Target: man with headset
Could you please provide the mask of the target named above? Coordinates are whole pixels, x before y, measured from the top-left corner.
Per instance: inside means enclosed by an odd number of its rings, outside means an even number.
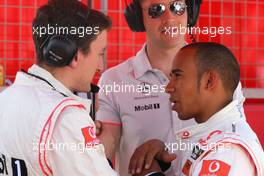
[[[190,27],[195,25],[199,12],[201,0],[134,0],[125,10],[125,16],[131,30],[136,32],[141,31],[146,31],[147,40],[140,51],[135,56],[130,58],[123,63],[106,71],[102,76],[99,82],[102,88],[104,85],[110,86],[117,85],[135,87],[139,87],[142,89],[133,89],[138,91],[129,90],[116,92],[117,91],[108,92],[102,89],[99,93],[99,108],[96,116],[98,121],[102,121],[101,126],[101,133],[99,137],[106,149],[106,154],[108,158],[112,158],[117,150],[117,169],[122,176],[128,175],[128,169],[129,161],[135,149],[141,144],[150,139],[154,138],[163,141],[172,141],[174,132],[195,123],[194,120],[182,121],[172,116],[177,116],[176,112],[172,112],[169,100],[169,95],[165,93],[164,89],[169,81],[169,75],[173,60],[176,54],[186,43],[184,35],[178,33],[172,37],[166,30],[181,26]],[[244,98],[241,91],[240,83],[234,94],[234,98],[239,100],[241,109],[243,104]]]
[[[90,84],[97,69],[100,69],[100,63],[107,45],[107,32],[111,26],[111,20],[101,12],[90,9],[85,5],[79,1],[69,0],[51,0],[37,10],[37,14],[33,22],[33,28],[37,29],[49,26],[54,28],[53,35],[51,29],[47,35],[41,37],[38,32],[34,32],[33,36],[37,57],[36,64],[29,68],[28,72],[18,72],[14,84],[3,91],[0,96],[0,175],[20,175],[24,176],[29,175],[69,175],[112,176],[117,175],[110,166],[105,156],[103,145],[98,140],[95,135],[95,127],[93,122],[89,115],[90,105],[90,101],[76,96],[72,93],[76,91],[85,92],[90,92]],[[84,36],[80,37],[78,33],[79,28],[87,28],[86,32]],[[95,29],[92,33],[90,29]]]

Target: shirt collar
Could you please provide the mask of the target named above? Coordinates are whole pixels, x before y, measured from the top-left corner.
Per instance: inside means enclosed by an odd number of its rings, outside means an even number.
[[[57,91],[67,96],[75,99],[82,102],[83,103],[87,106],[87,109],[90,105],[90,100],[81,98],[82,97],[77,96],[74,94],[67,88],[58,80],[49,72],[46,70],[42,68],[35,64],[29,68],[28,72],[35,75],[40,77],[44,79],[50,83],[56,90]],[[16,83],[20,83],[25,84],[25,79],[28,80],[27,78],[22,78],[25,76],[21,75],[21,72],[17,74],[17,77],[15,81]],[[45,84],[46,84],[49,86],[46,82]],[[28,74],[27,76],[29,76]]]
[[[144,44],[142,48],[136,55],[132,62],[134,70],[135,78],[137,79],[141,77],[148,71],[152,70],[152,67],[149,61],[148,57],[146,53],[146,44]]]
[[[189,138],[196,135],[203,134],[218,128],[218,127],[223,125],[227,123],[229,123],[231,124],[243,119],[242,116],[241,111],[240,113],[238,102],[237,100],[234,100],[222,109],[209,118],[206,122],[199,124],[194,125],[183,129],[175,133],[177,139]]]
[[[146,52],[146,45],[147,47],[146,42],[141,49],[142,50],[138,51],[135,57],[132,62],[134,70],[135,78],[137,79],[143,76],[146,72],[151,71],[155,71],[151,65],[149,61],[149,59]],[[186,41],[186,45],[188,44]]]

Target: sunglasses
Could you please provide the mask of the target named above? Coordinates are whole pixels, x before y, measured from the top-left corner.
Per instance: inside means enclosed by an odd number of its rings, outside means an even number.
[[[152,18],[154,19],[159,17],[163,15],[165,13],[166,9],[166,5],[164,4],[158,3],[160,4],[155,4],[151,5],[148,9],[148,15]],[[169,6],[169,10],[174,14],[179,15],[183,15],[187,6],[184,2],[178,1],[172,1],[174,2],[170,2],[167,6]]]

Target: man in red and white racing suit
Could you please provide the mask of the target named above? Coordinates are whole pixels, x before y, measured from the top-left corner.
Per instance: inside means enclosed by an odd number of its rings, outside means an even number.
[[[108,176],[116,175],[107,162],[102,144],[99,144],[94,134],[94,124],[92,120],[89,116],[90,104],[90,100],[81,99],[72,93],[48,72],[37,65],[33,65],[29,70],[29,74],[34,74],[47,80],[54,86],[55,90],[45,82],[22,72],[18,72],[14,84],[5,90],[0,95],[0,140],[0,165],[0,169],[0,175],[4,175],[21,173],[23,175],[89,175]]]
[[[178,150],[181,151],[177,153],[176,166],[175,171],[176,175],[197,175],[201,176],[214,175],[228,176],[226,175],[253,176],[260,176],[264,175],[264,153],[256,135],[242,116],[238,108],[238,102],[235,100],[212,116],[209,120],[204,123],[186,128],[180,131],[176,135],[177,143],[175,143],[173,147],[178,146]],[[174,150],[177,148],[172,148],[173,145],[168,145],[168,149]]]
[[[151,165],[153,158],[166,162],[171,161],[176,156],[175,163],[171,163],[174,175],[177,176],[264,176],[264,153],[262,148],[256,135],[243,117],[243,113],[240,110],[238,100],[232,100],[232,94],[238,84],[240,77],[239,65],[231,51],[221,44],[206,42],[208,43],[196,43],[188,45],[182,48],[176,56],[172,68],[170,81],[166,88],[166,92],[170,94],[170,100],[173,104],[172,109],[177,112],[180,119],[185,120],[194,118],[198,124],[181,130],[175,133],[175,143],[164,143],[156,139],[151,140],[141,145],[135,152],[131,158],[130,163],[130,169],[132,173],[143,168],[147,168]],[[157,172],[148,174],[148,176],[161,175],[165,173]],[[146,174],[145,170],[141,175]]]
[[[111,20],[101,12],[90,9],[88,10],[87,6],[76,0],[49,0],[48,3],[38,9],[37,14],[33,22],[34,31],[33,36],[37,57],[37,62],[28,71],[18,72],[13,85],[5,89],[0,95],[0,175],[35,176],[52,176],[117,176],[110,166],[106,158],[103,145],[96,139],[94,123],[89,115],[90,107],[90,102],[74,95],[74,91],[86,92],[90,92],[90,85],[96,70],[101,68],[101,63],[107,44],[107,32],[111,26]],[[77,33],[65,34],[46,34],[41,37],[38,29],[48,27],[46,26],[70,28],[81,28],[99,27],[98,32],[81,36]]]

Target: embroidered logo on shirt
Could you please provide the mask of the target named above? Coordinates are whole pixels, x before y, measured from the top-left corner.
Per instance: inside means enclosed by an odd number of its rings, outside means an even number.
[[[142,105],[143,106],[139,105],[135,106],[135,110],[136,112],[139,111],[143,111],[155,109],[160,109],[160,104],[158,103],[154,103],[156,104]]]
[[[202,166],[202,168],[199,174],[199,176],[212,176],[210,175],[217,176],[228,176],[231,166],[224,162],[219,160],[204,160]]]
[[[205,146],[209,143],[206,141],[209,141],[213,135],[218,135],[222,133],[222,131],[218,130],[214,130],[216,131],[213,131],[209,134],[207,138],[203,139],[200,139],[199,142],[202,146]]]
[[[182,132],[182,137],[181,135],[182,139],[186,139],[189,138],[190,134],[190,132],[189,131],[186,131]]]
[[[140,84],[141,90],[140,92],[144,94],[150,94],[151,85],[145,82],[143,82]]]
[[[183,174],[188,175],[189,175],[189,173],[192,163],[190,160],[187,160],[182,170]]]
[[[88,147],[94,147],[94,146],[99,144],[100,142],[96,137],[96,135],[95,130],[93,126],[88,126],[90,127],[83,128],[81,129],[85,140],[85,146]]]
[[[191,157],[192,159],[197,160],[197,158],[205,151],[201,149],[199,149],[201,148],[197,145],[195,146],[194,146]]]

